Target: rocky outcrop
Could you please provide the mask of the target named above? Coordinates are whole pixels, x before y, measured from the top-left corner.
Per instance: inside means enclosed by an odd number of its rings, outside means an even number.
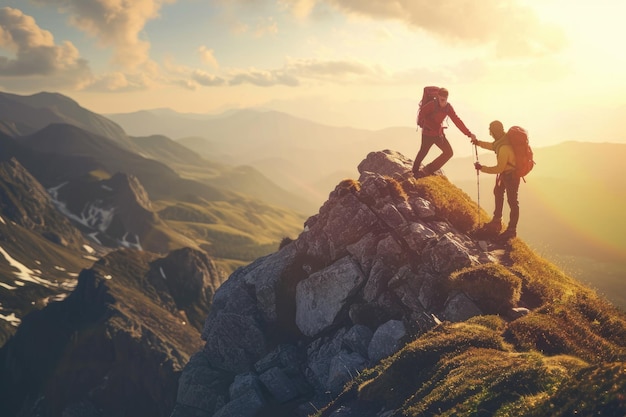
[[[415,180],[410,173],[412,162],[394,151],[372,152],[359,166],[360,179],[341,181],[317,215],[308,219],[299,237],[276,252],[235,271],[217,291],[202,332],[204,346],[185,367],[179,383],[177,403],[171,417],[201,416],[307,416],[340,392],[344,384],[364,369],[399,350],[410,337],[430,329],[442,320],[460,321],[485,312],[507,314],[515,304],[515,280],[497,282],[505,288],[501,292],[473,291],[468,279],[450,277],[460,271],[472,271],[499,261],[497,256],[485,250],[466,234],[467,230],[446,217],[446,212],[429,200],[420,180]],[[495,275],[475,272],[487,286]],[[502,293],[511,295],[511,303],[493,301]]]
[[[166,257],[158,259],[150,264],[150,269],[147,275],[148,282],[156,288],[161,289],[160,293],[167,297],[164,301],[169,302],[171,298],[179,313],[184,313],[191,325],[200,330],[212,303],[214,294],[216,290],[224,280],[223,273],[218,269],[210,258],[203,252],[187,248],[182,248],[169,253]]]
[[[201,349],[200,338],[201,325],[196,318],[207,316],[213,294],[223,278],[211,260],[203,253],[184,248],[162,258],[150,253],[125,249],[110,253],[80,274],[77,287],[65,300],[53,303],[26,316],[14,336],[0,350],[0,416],[77,416],[86,417],[117,416],[156,417],[169,415],[174,406],[180,373],[194,352]],[[202,382],[211,384],[211,378]]]

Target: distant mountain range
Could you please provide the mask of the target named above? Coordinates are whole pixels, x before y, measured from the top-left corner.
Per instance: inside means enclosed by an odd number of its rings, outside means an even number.
[[[51,252],[66,260],[57,267],[77,273],[94,257],[119,248],[131,248],[164,254],[178,248],[189,247],[209,253],[226,273],[275,249],[283,237],[294,235],[302,229],[304,215],[299,212],[260,200],[258,194],[301,204],[252,168],[210,163],[181,145],[165,137],[156,138],[149,144],[142,138],[131,138],[115,123],[82,107],[66,97],[56,94],[41,93],[30,96],[0,94],[0,101],[9,111],[0,113],[2,126],[14,126],[0,132],[0,210],[0,215],[10,232],[4,240],[17,246],[6,246],[7,254],[31,271],[39,270],[28,250],[56,244],[60,247]],[[17,318],[12,321],[0,320],[0,340],[5,340],[14,330],[13,324],[45,299],[64,296],[69,290],[61,280],[34,291],[28,286],[16,285],[9,264],[6,275],[0,275],[0,291],[7,291],[7,297],[0,297],[0,315]],[[57,276],[59,272],[46,269],[39,274]],[[255,184],[256,188],[239,185],[238,181]],[[24,231],[18,232],[9,222],[19,225]],[[242,189],[254,190],[248,195]],[[43,115],[51,121],[46,125]]]
[[[372,150],[393,149],[408,155],[416,151],[418,137],[414,129],[392,128],[376,131],[343,127],[330,127],[275,111],[241,110],[219,116],[193,117],[172,112],[153,114],[148,111],[125,114],[106,115],[135,135],[162,134],[172,138],[210,161],[218,161],[236,165],[245,164],[256,168],[280,187],[311,202],[307,212],[314,212],[326,198],[329,192],[339,180],[356,175],[353,168]]]

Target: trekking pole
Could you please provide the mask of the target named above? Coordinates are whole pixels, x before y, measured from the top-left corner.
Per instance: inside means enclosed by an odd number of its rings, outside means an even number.
[[[478,228],[480,228],[480,191],[479,174],[480,170],[476,170],[477,182],[477,197],[478,205],[477,209],[478,223]],[[475,162],[479,162],[478,155],[477,145],[474,145],[475,151]]]

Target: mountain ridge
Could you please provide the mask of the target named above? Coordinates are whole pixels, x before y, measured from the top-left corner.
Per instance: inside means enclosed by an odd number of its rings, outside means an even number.
[[[197,156],[181,149],[174,150],[174,144],[165,144],[161,137],[159,142],[160,148],[150,147],[144,142],[142,147],[116,123],[105,117],[87,110],[70,98],[57,93],[43,92],[27,96],[5,93],[0,96],[0,106],[6,107],[0,118],[0,131],[11,137],[17,137],[33,135],[52,124],[75,126],[89,133],[108,138],[127,150],[140,155],[144,152],[151,158],[169,166],[178,160],[176,168],[180,170],[187,162],[199,167],[191,173],[210,188],[213,175],[210,171],[215,169],[225,171],[218,173],[223,190],[232,185],[250,195],[267,201],[271,204],[279,204],[301,212],[309,210],[313,207],[306,197],[298,196],[289,191],[277,186],[272,180],[258,180],[253,184],[241,176],[237,176],[237,181],[227,180],[229,168],[222,164],[226,159],[220,160],[219,166],[207,161],[205,165],[213,165],[207,170],[203,170]],[[175,152],[175,160],[167,159],[167,152]],[[143,177],[143,181],[147,188],[152,188],[148,180]],[[153,120],[146,125],[156,125]],[[165,117],[159,116],[157,122]]]
[[[478,214],[471,198],[439,175],[417,180],[410,175],[412,162],[394,151],[372,152],[359,165],[360,179],[341,181],[318,212],[306,221],[304,231],[293,241],[285,242],[278,251],[234,272],[216,293],[202,333],[205,346],[190,359],[181,375],[177,403],[171,417],[195,416],[199,408],[204,415],[348,416],[427,415],[433,413],[470,416],[482,408],[491,414],[515,410],[511,415],[537,415],[570,395],[582,395],[575,389],[578,372],[592,373],[596,366],[612,369],[623,365],[626,352],[626,316],[588,289],[539,258],[518,239],[504,245],[478,240],[471,233],[486,213]],[[618,398],[588,405],[589,412],[610,412],[626,409],[626,403]],[[198,386],[192,375],[203,374],[228,383]],[[608,397],[615,398],[626,383],[626,373],[620,372]],[[565,404],[557,415],[568,415],[576,408]],[[454,374],[468,375],[469,381],[455,382]],[[564,364],[548,378],[556,360]],[[548,388],[550,378],[559,390]],[[531,392],[533,399],[525,400],[524,392]],[[578,331],[566,323],[575,320]],[[474,388],[483,381],[484,390]]]
[[[23,128],[19,129],[21,135],[30,134],[52,123],[62,123],[71,124],[100,135],[105,136],[125,147],[132,149],[132,144],[128,139],[123,129],[113,121],[103,116],[85,109],[72,99],[59,93],[42,92],[26,96],[0,92],[0,107],[2,111],[2,119],[18,121]]]

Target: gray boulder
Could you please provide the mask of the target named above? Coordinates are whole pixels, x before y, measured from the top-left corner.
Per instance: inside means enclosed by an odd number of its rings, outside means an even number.
[[[390,320],[379,327],[374,333],[368,348],[368,356],[371,363],[375,363],[388,356],[396,352],[401,346],[401,339],[407,334],[405,326],[402,321],[396,320]]]
[[[365,279],[359,268],[353,263],[348,256],[321,271],[313,274],[307,279],[300,282],[296,289],[296,324],[303,334],[313,337],[333,324],[339,313],[349,301],[351,295],[355,294]]]
[[[345,384],[355,378],[366,366],[367,362],[365,358],[355,351],[350,353],[343,351],[331,358],[328,375],[328,379],[326,385],[331,393],[335,395],[339,394],[343,388]]]
[[[177,405],[181,410],[185,408],[196,409],[201,410],[207,414],[211,414],[224,405],[228,394],[224,386],[226,379],[219,371],[211,368],[208,360],[202,352],[193,355],[185,367],[184,371],[181,375],[178,384]]]
[[[227,371],[239,373],[251,370],[254,363],[260,359],[266,352],[266,336],[256,320],[252,317],[234,314],[221,314],[214,320],[206,338],[205,353],[212,366]]]
[[[299,392],[296,386],[292,382],[288,375],[281,369],[277,367],[273,367],[262,373],[259,378],[272,397],[280,403],[285,403],[299,396]]]
[[[343,338],[343,343],[349,350],[357,353],[363,357],[367,358],[368,352],[367,352],[369,344],[373,336],[373,332],[366,326],[357,324],[351,327],[347,332]]]

